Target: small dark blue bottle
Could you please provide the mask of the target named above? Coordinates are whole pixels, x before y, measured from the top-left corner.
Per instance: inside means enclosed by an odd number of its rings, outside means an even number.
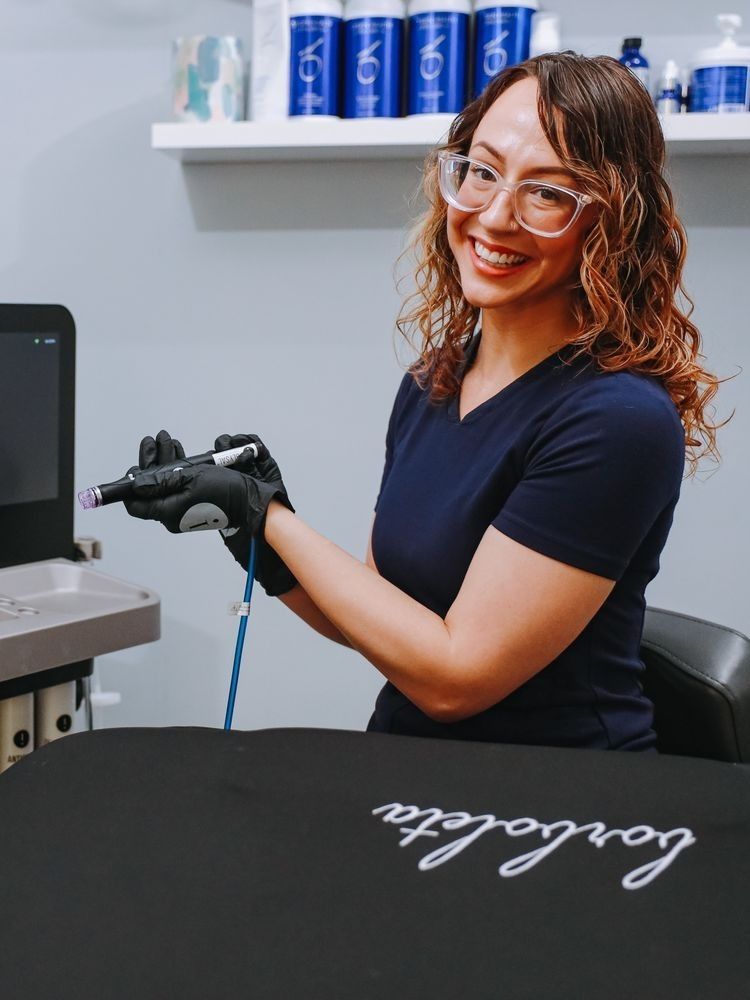
[[[640,51],[640,47],[642,43],[642,38],[638,37],[631,37],[624,39],[622,46],[622,55],[619,60],[623,65],[627,66],[636,77],[641,80],[646,89],[650,91],[650,79],[649,64],[647,60]]]

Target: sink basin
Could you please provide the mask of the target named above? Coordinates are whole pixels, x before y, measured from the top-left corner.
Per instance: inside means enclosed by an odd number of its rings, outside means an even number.
[[[87,566],[64,559],[55,559],[0,569],[0,681],[88,659],[106,653],[158,639],[160,635],[160,599],[153,591],[103,574]]]

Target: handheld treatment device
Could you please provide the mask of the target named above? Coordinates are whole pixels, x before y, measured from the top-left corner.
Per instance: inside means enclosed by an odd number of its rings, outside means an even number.
[[[256,557],[256,541],[253,537],[250,542],[249,567],[243,599],[232,607],[230,612],[240,617],[227,706],[224,724],[225,731],[231,728],[242,655],[253,586]],[[165,470],[172,471],[199,464],[213,464],[219,466],[231,466],[247,453],[256,460],[263,460],[269,453],[261,442],[214,453],[209,452],[176,461],[167,465],[149,469],[150,473]],[[83,510],[92,509],[131,497],[134,472],[114,482],[92,487],[79,493],[78,498]],[[224,519],[213,518],[215,523],[207,523],[205,508],[213,505],[200,504],[192,508],[185,517],[190,521],[180,528],[185,531],[203,528],[226,527],[226,518],[221,511],[214,511]],[[187,516],[193,514],[204,519],[196,521]]]
[[[171,464],[148,469],[149,472],[174,471],[190,466],[205,464],[214,464],[218,466],[229,466],[234,464],[239,458],[247,453],[256,460],[265,458],[268,450],[261,444],[251,444],[215,453],[209,452],[175,461]],[[78,500],[84,510],[97,508],[107,504],[128,499],[132,492],[132,484],[135,474],[129,474],[116,481],[91,487],[78,493]]]

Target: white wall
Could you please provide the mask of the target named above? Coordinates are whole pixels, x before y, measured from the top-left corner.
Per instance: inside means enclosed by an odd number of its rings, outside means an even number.
[[[279,461],[293,501],[307,522],[357,556],[363,555],[381,470],[386,421],[400,375],[391,335],[399,301],[392,278],[420,169],[416,162],[181,166],[149,148],[149,125],[169,117],[169,42],[173,36],[204,32],[249,35],[251,7],[228,0],[4,0],[0,4],[0,91],[3,95],[0,170],[0,301],[61,302],[71,309],[78,327],[77,488],[117,477],[136,460],[139,438],[166,426],[191,450],[205,450],[219,432],[254,431],[265,437]],[[103,686],[123,691],[123,703],[98,719],[102,725],[221,725],[237,624],[225,608],[242,593],[243,576],[214,535],[176,538],[113,507],[77,516],[77,532],[99,536],[105,545],[101,571],[155,588],[163,597],[162,641],[100,658],[97,665]],[[750,633],[746,578],[750,552],[743,507],[748,492],[745,375],[722,388],[719,414],[738,413],[719,439],[725,462],[712,478],[685,484],[660,574],[647,593],[649,603],[707,617]],[[362,728],[381,679],[358,655],[319,638],[259,590],[250,625],[235,717],[237,728],[292,725]],[[691,240],[687,284],[695,299],[709,366],[728,376],[750,360],[747,313],[750,157],[679,160],[670,168]],[[646,51],[657,65],[671,55],[683,60],[713,32],[712,15],[697,3],[629,4],[627,15],[600,3],[560,1],[567,44],[583,52],[615,52],[623,35],[644,33]]]

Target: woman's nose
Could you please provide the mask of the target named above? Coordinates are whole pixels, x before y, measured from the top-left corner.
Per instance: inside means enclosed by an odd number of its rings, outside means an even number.
[[[518,228],[513,209],[513,192],[501,186],[496,192],[490,204],[479,213],[479,219],[483,225],[489,228],[504,230],[513,230]]]

